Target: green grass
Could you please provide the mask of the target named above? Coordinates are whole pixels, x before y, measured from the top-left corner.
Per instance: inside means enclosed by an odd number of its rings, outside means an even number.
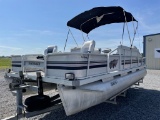
[[[0,57],[0,69],[4,69],[12,67],[11,66],[11,58],[6,58]]]

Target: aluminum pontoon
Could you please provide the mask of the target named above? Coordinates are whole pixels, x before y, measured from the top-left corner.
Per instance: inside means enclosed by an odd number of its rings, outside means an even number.
[[[25,117],[29,117],[46,112],[50,111],[56,108],[61,105],[63,106],[67,115],[71,115],[103,102],[111,102],[115,103],[115,97],[122,94],[133,85],[141,82],[146,74],[146,69],[145,60],[137,48],[133,46],[133,42],[131,40],[131,46],[129,47],[123,45],[119,45],[116,50],[107,49],[103,50],[95,48],[96,44],[94,40],[85,41],[81,47],[71,48],[71,52],[58,52],[57,46],[51,46],[46,49],[44,55],[35,55],[12,56],[12,69],[7,72],[6,76],[11,78],[10,89],[14,92],[17,97],[17,115],[25,115]],[[70,20],[67,24],[70,28],[71,27],[78,29],[87,34],[92,30],[102,25],[113,23],[124,23],[128,28],[127,23],[130,22],[137,22],[137,20],[133,17],[131,13],[127,12],[122,8],[117,6],[115,7],[97,7],[82,13]],[[43,94],[43,86],[42,82],[57,84],[58,94],[52,97]],[[38,91],[38,95],[35,95],[28,98],[23,102],[22,98],[23,94],[22,91],[27,90],[32,90],[35,89]],[[38,83],[37,87],[25,83],[29,80],[37,82]],[[21,113],[24,109],[25,114]],[[68,34],[71,32],[69,28]],[[135,32],[136,34],[136,27]]]

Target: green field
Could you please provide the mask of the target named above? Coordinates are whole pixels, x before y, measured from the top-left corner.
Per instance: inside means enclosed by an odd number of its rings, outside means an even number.
[[[11,59],[10,58],[6,58],[0,57],[0,69],[4,69],[12,67],[11,66]]]

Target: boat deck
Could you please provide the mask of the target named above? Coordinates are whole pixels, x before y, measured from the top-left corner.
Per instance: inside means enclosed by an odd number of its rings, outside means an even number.
[[[144,66],[135,67],[130,69],[126,69],[119,71],[114,71],[107,73],[96,74],[94,75],[85,77],[77,78],[76,79],[72,81],[61,77],[51,76],[45,76],[44,72],[40,71],[39,71],[41,74],[43,82],[51,83],[60,84],[68,86],[80,86],[91,83],[97,81],[101,80],[102,82],[106,82],[114,79],[115,77],[120,76],[124,76],[131,73],[141,70],[146,68],[145,64]],[[36,74],[37,70],[36,72],[30,72],[24,73],[24,78],[27,79],[33,80],[37,80],[37,76]],[[19,78],[19,74],[18,73],[10,72],[12,73],[7,73],[7,76],[12,77]]]

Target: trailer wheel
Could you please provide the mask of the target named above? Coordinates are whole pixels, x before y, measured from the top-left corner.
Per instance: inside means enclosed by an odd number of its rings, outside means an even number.
[[[37,96],[32,96],[26,99],[24,103],[27,107],[26,108],[27,111],[30,112],[41,110],[46,108],[49,107],[51,102],[50,101],[50,97],[45,95],[35,95]]]

